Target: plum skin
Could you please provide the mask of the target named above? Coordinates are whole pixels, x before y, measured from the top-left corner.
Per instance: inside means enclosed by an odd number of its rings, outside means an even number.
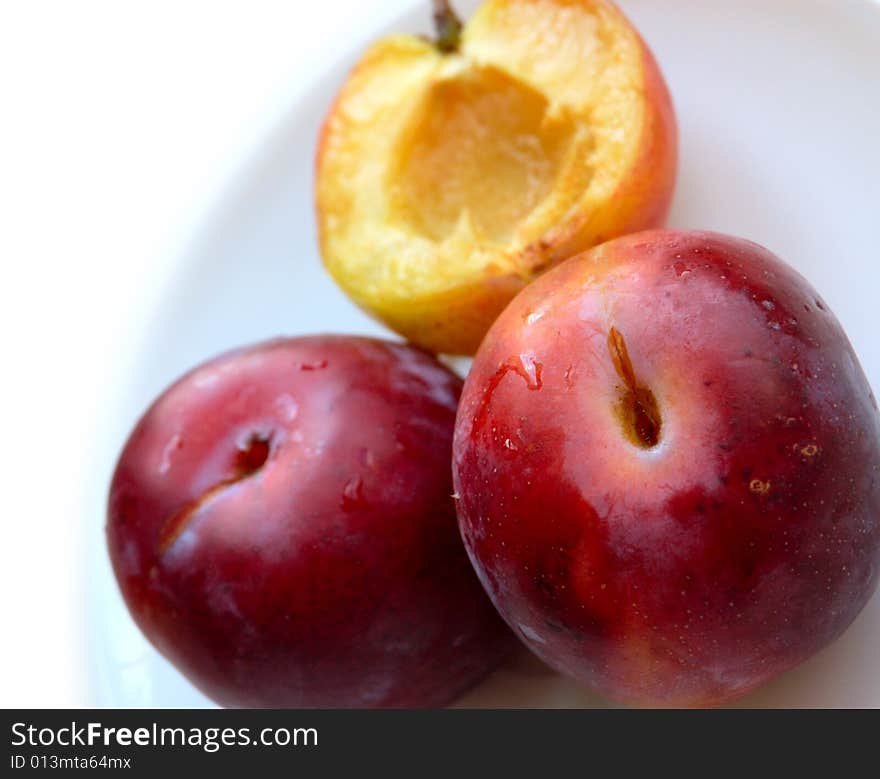
[[[463,390],[452,453],[459,522],[470,557],[497,609],[527,645],[547,663],[613,699],[636,705],[709,706],[729,701],[805,659],[840,635],[875,591],[880,560],[880,419],[875,398],[841,326],[807,281],[764,248],[747,241],[705,232],[650,231],[612,241],[567,261],[522,292],[495,323],[480,348]],[[624,337],[636,377],[655,396],[662,424],[656,445],[638,445],[615,411],[626,391],[608,346],[612,326]]]
[[[228,707],[435,707],[450,702],[493,669],[515,642],[483,593],[462,546],[455,518],[449,462],[460,379],[428,354],[410,346],[360,337],[316,336],[273,340],[223,355],[189,372],[161,395],[139,421],[122,452],[111,484],[106,532],[112,565],[129,610],[148,639],[209,697]]]

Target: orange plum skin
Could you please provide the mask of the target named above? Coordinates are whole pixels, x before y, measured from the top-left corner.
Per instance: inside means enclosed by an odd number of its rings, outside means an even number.
[[[597,215],[582,215],[582,219],[551,233],[535,245],[528,247],[525,253],[529,260],[533,274],[553,267],[574,255],[610,239],[665,225],[672,203],[677,177],[679,157],[677,120],[672,98],[654,55],[643,39],[639,36],[643,62],[642,78],[645,109],[645,118],[639,142],[639,152],[628,172],[609,199],[613,206]]]
[[[875,590],[880,554],[880,414],[867,380],[837,319],[805,280],[768,251],[751,242],[706,232],[649,231],[612,241],[560,265],[518,295],[490,330],[467,378],[457,418],[453,455],[459,524],[472,562],[499,612],[529,647],[551,666],[617,701],[646,706],[713,706],[731,700],[809,657],[844,632]],[[623,335],[637,380],[654,394],[662,423],[656,445],[640,447],[622,432],[620,376],[609,353],[609,328]]]
[[[150,641],[209,697],[228,707],[433,707],[447,704],[492,670],[515,642],[483,593],[466,556],[456,525],[449,465],[453,424],[462,381],[427,353],[406,345],[360,337],[315,336],[272,340],[220,356],[191,371],[163,393],[137,424],[121,455],[110,490],[107,540],[116,578],[133,617]]]

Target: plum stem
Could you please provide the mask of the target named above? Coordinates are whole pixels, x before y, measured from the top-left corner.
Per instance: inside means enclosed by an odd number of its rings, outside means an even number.
[[[435,29],[435,39],[434,44],[440,52],[447,54],[455,52],[459,49],[463,26],[459,18],[451,6],[449,0],[432,0],[433,14]]]
[[[628,351],[624,337],[615,327],[611,327],[608,338],[609,351],[617,373],[626,386],[626,392],[618,407],[618,412],[625,431],[634,443],[643,448],[651,448],[658,443],[662,422],[655,397],[651,390],[639,384]]]

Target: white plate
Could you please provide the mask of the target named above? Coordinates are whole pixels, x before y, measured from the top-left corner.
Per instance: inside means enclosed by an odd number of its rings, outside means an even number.
[[[680,124],[680,177],[670,221],[671,226],[708,228],[744,236],[764,244],[798,268],[820,290],[844,324],[873,386],[880,390],[880,258],[877,254],[880,200],[880,5],[870,0],[746,0],[707,3],[703,0],[620,0],[656,54],[673,94]],[[216,210],[206,218],[199,238],[182,259],[166,299],[145,327],[136,372],[119,404],[127,426],[165,385],[191,365],[228,347],[279,334],[337,331],[383,334],[383,329],[351,306],[322,270],[316,249],[312,202],[312,162],[319,121],[359,51],[319,78],[298,104],[292,104]],[[116,706],[184,706],[209,704],[139,634],[120,601],[100,536],[90,562],[89,626],[95,703]],[[876,596],[839,641],[803,665],[743,699],[746,706],[880,706],[877,648],[880,643],[880,597]],[[526,706],[592,706],[606,703],[560,678],[524,655],[469,695],[463,703]],[[393,26],[394,30],[428,32],[427,3],[419,2]],[[104,517],[96,517],[89,537],[96,538]],[[462,11],[469,14],[476,2],[459,2]]]

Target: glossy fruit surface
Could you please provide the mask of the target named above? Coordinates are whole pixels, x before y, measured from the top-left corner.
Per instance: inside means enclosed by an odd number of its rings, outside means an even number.
[[[482,591],[464,552],[455,521],[449,464],[452,430],[461,380],[427,354],[409,346],[360,337],[322,336],[273,340],[223,355],[189,372],[159,398],[138,423],[122,453],[111,485],[107,537],[114,570],[130,611],[150,641],[205,693],[223,705],[276,707],[437,706],[449,702],[489,672],[506,652],[512,639]]]
[[[567,262],[530,286],[508,307],[487,335],[467,379],[458,415],[454,448],[454,473],[461,529],[482,581],[502,615],[536,653],[554,667],[620,701],[650,705],[717,705],[796,665],[837,637],[852,621],[875,589],[880,561],[880,421],[876,401],[841,326],[808,282],[768,251],[750,242],[712,233],[653,231],[614,240]]]

